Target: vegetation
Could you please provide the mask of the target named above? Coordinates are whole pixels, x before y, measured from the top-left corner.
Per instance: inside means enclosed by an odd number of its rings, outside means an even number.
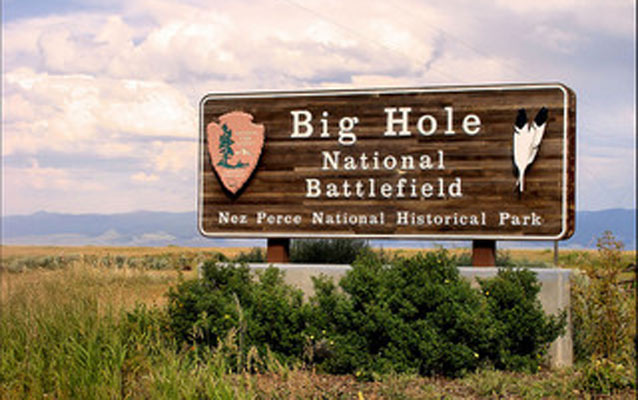
[[[531,259],[524,256],[515,258],[510,250],[496,250],[495,266],[500,267],[536,268],[542,268],[555,267],[549,260],[535,259]],[[457,266],[472,266],[472,256],[470,252],[462,252],[457,258]]]
[[[492,324],[497,333],[494,338],[495,366],[500,369],[534,371],[539,368],[547,346],[563,333],[566,325],[567,310],[563,310],[559,316],[545,316],[537,296],[540,291],[540,285],[532,271],[524,269],[500,269],[495,279],[478,279],[482,292],[486,296],[489,309],[494,320]]]
[[[352,264],[360,253],[371,251],[369,244],[366,240],[356,239],[301,239],[292,241],[290,252],[290,258],[292,263],[312,263],[335,264]]]
[[[427,375],[460,376],[484,364],[516,370],[536,370],[549,343],[557,338],[565,324],[565,318],[546,317],[536,296],[540,288],[533,273],[522,270],[501,271],[497,279],[482,281],[483,294],[461,278],[452,257],[444,250],[407,258],[397,258],[390,263],[369,251],[359,258],[337,286],[326,278],[315,278],[315,294],[306,305],[302,303],[303,292],[284,283],[282,273],[273,267],[257,273],[257,280],[253,280],[248,267],[207,261],[204,265],[202,279],[183,282],[169,293],[168,314],[172,330],[177,338],[188,345],[215,345],[233,330],[239,335],[243,359],[248,357],[247,352],[253,346],[262,358],[270,351],[281,361],[304,361],[326,372],[338,374],[350,373],[365,375],[406,372]]]
[[[582,264],[581,274],[576,276],[572,284],[572,309],[574,333],[574,347],[577,360],[582,366],[583,372],[581,385],[588,390],[606,394],[628,387],[636,387],[636,347],[637,343],[636,328],[636,264],[629,266],[622,262],[622,244],[616,240],[610,232],[606,232],[597,242],[598,258]]]
[[[608,235],[597,252],[561,252],[562,264],[584,270],[572,284],[572,318],[577,362],[573,368],[549,371],[542,365],[543,340],[561,321],[545,317],[543,330],[518,329],[528,333],[500,346],[480,338],[512,337],[508,330],[527,321],[534,326],[539,325],[533,293],[536,283],[526,272],[505,269],[498,278],[484,281],[479,289],[471,289],[453,275],[458,258],[441,252],[413,257],[405,253],[382,266],[378,258],[368,253],[339,285],[321,277],[316,283],[317,295],[306,302],[300,301],[299,292],[283,284],[281,272],[270,268],[258,276],[246,276],[246,268],[209,263],[204,280],[196,281],[197,254],[216,260],[230,260],[251,249],[238,249],[221,253],[198,249],[26,248],[3,248],[0,272],[0,399],[29,398],[214,398],[226,399],[313,398],[535,398],[590,398],[599,394],[618,399],[635,397],[635,272],[626,268],[635,255],[623,253]],[[402,351],[411,347],[410,337],[422,325],[431,324],[431,331],[455,335],[454,329],[469,329],[468,315],[480,311],[492,327],[480,320],[470,334],[478,337],[455,340],[447,357],[443,346],[422,363],[436,366],[431,373],[401,356]],[[460,325],[428,320],[427,316],[411,314],[412,307],[422,296],[432,300],[432,310]],[[491,310],[501,307],[512,297],[524,311],[496,320]],[[203,302],[188,297],[194,284],[211,284]],[[511,252],[513,258],[543,259],[545,252]],[[376,347],[385,361],[377,361],[355,351]],[[529,362],[516,362],[513,349],[504,353],[503,348],[523,348]],[[364,333],[360,342],[349,341],[348,325]],[[129,258],[141,260],[165,259],[161,268],[154,268],[152,262],[128,263]],[[345,369],[346,375],[327,375],[349,362],[360,367]],[[224,314],[211,313],[210,301],[219,301]],[[449,373],[436,367],[462,365],[471,365]],[[466,346],[480,355],[466,358],[461,346]],[[277,336],[290,338],[278,347],[271,345]],[[501,371],[512,366],[523,372]],[[438,374],[464,375],[453,379]],[[110,262],[91,263],[92,257]],[[273,326],[272,332],[254,327]],[[210,330],[220,322],[225,329]],[[440,268],[428,267],[430,262],[441,264]],[[305,321],[303,328],[291,321]],[[524,347],[531,341],[539,346]],[[515,319],[523,313],[529,318]]]
[[[167,310],[171,329],[179,341],[187,345],[200,345],[215,346],[233,331],[238,335],[240,346],[241,358],[247,357],[249,349],[255,348],[262,357],[270,351],[285,356],[302,353],[304,341],[302,332],[306,321],[302,307],[303,292],[283,283],[283,272],[272,267],[257,273],[257,280],[253,282],[250,269],[245,266],[207,262],[204,266],[202,279],[185,281],[169,291],[169,302]]]

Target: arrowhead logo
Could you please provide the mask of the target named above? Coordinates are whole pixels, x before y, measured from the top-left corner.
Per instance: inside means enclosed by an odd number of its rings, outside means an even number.
[[[206,131],[208,143],[208,149],[211,159],[212,166],[224,188],[234,195],[240,191],[252,174],[259,160],[263,148],[265,135],[265,128],[263,124],[253,124],[253,115],[239,111],[232,111],[219,117],[219,123],[211,122],[207,125]]]

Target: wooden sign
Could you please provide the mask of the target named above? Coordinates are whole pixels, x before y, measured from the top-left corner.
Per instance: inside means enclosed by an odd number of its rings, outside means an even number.
[[[352,90],[219,94],[205,95],[200,105],[199,229],[206,236],[231,237],[337,237],[520,240],[556,240],[568,238],[574,232],[575,94],[560,83],[498,86]]]

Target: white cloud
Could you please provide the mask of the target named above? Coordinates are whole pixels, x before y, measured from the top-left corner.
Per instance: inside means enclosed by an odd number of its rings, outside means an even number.
[[[159,180],[159,176],[154,174],[148,174],[142,171],[135,174],[131,175],[131,180],[135,182],[140,182],[144,183],[151,182],[155,182]]]
[[[532,40],[551,49],[556,52],[568,54],[572,53],[576,50],[577,46],[581,46],[586,39],[573,32],[557,27],[545,25],[538,25],[530,32],[529,37]]]
[[[522,0],[511,1],[507,0],[496,0],[497,5],[501,8],[508,9],[527,19],[536,20],[546,20],[550,18],[565,24],[571,21],[575,21],[580,25],[591,30],[604,31],[608,33],[619,35],[634,35],[633,17],[635,8],[635,0],[593,0],[589,1],[573,0],[554,0],[550,1]]]
[[[5,188],[32,190],[45,191],[65,191],[69,189],[87,191],[97,191],[102,190],[106,187],[101,183],[86,177],[81,177],[74,174],[70,170],[50,167],[42,167],[36,159],[32,158],[29,161],[31,166],[20,168],[10,167],[5,169],[3,175]]]
[[[626,207],[631,208],[635,207],[636,173],[635,168],[635,152],[629,148],[622,150],[610,146],[608,147],[596,147],[590,154],[584,153],[579,154],[579,166],[577,173],[578,183],[577,188],[579,207],[589,210],[616,207]]]
[[[154,142],[152,145],[148,165],[156,171],[178,173],[184,171],[195,171],[197,167],[197,155],[198,143],[194,141],[192,142]]]
[[[193,208],[194,179],[197,166],[197,102],[207,92],[335,86],[391,86],[563,80],[577,91],[580,97],[590,96],[590,103],[579,109],[579,144],[597,142],[593,136],[602,134],[611,147],[634,143],[634,105],[607,106],[608,97],[589,87],[607,87],[606,80],[633,93],[634,71],[622,60],[606,60],[613,68],[604,73],[591,66],[610,50],[590,47],[601,37],[621,37],[620,44],[635,40],[633,0],[588,1],[564,0],[549,1],[521,0],[423,2],[415,0],[376,2],[328,0],[237,1],[233,0],[206,1],[140,0],[113,0],[111,12],[84,12],[15,20],[3,25],[3,156],[38,158],[42,152],[51,151],[85,159],[134,160],[132,170],[113,176],[100,165],[116,197],[130,184],[173,180],[175,194],[158,193],[159,185],[142,185],[147,191],[137,191],[130,201],[110,199],[105,203],[80,196],[86,203],[112,210],[132,208]],[[47,208],[26,198],[39,185],[74,188],[87,180],[77,168],[42,168],[36,163],[29,168],[12,171],[13,194],[36,209]],[[619,153],[608,152],[593,173],[597,176],[626,176],[626,154],[621,162],[613,162]]]
[[[86,75],[51,75],[47,73],[39,73],[27,68],[21,68],[5,73],[6,90],[9,94],[4,114],[6,121],[3,151],[5,155],[20,153],[33,154],[45,149],[69,153],[93,153],[105,156],[118,156],[131,152],[134,148],[125,142],[113,142],[118,139],[152,136],[169,136],[189,138],[196,138],[197,115],[195,107],[177,88],[162,82],[150,81],[120,80],[108,78],[97,78]]]

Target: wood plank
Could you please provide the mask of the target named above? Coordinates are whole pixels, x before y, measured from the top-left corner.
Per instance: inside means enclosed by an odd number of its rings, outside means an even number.
[[[200,138],[201,170],[199,176],[200,225],[205,234],[212,236],[303,237],[318,235],[347,235],[373,237],[451,237],[462,239],[556,240],[569,238],[574,231],[575,197],[575,96],[571,90],[560,85],[513,85],[469,88],[410,88],[401,90],[333,91],[208,96],[202,101]],[[251,114],[254,123],[264,125],[264,145],[257,165],[242,189],[234,195],[225,189],[218,172],[214,170],[205,128],[233,110]],[[513,161],[513,130],[519,108],[525,109],[530,123],[542,106],[548,109],[546,129],[535,160],[525,171],[525,191],[519,192]],[[387,121],[386,107],[411,107],[409,123],[410,136],[385,136]],[[399,223],[401,213],[424,217],[458,215],[467,218],[478,215],[485,219],[478,225],[455,223]],[[314,135],[306,139],[293,138],[291,111],[307,110],[313,114]],[[384,216],[384,224],[358,223],[317,223],[319,213],[339,215]],[[341,117],[356,117],[360,120],[353,130],[357,140],[351,145],[339,144],[338,123]],[[300,215],[300,223],[274,223],[258,222],[258,213],[269,215]],[[468,113],[480,117],[480,131],[474,135],[463,133],[463,121]],[[438,128],[430,135],[421,135],[417,129],[417,120],[425,114],[428,124],[434,117]],[[221,223],[220,214],[245,215],[245,223]],[[327,112],[328,137],[320,137],[322,112]],[[314,180],[320,181],[321,193],[317,198],[307,189]],[[422,156],[430,158],[434,169],[422,169],[418,166]],[[334,151],[339,153],[339,165],[334,169],[329,161]],[[414,160],[415,168],[402,168],[403,157]],[[340,197],[328,195],[328,184],[335,184]],[[448,132],[449,106],[453,109],[452,134]],[[390,198],[385,198],[380,188],[390,184]],[[361,196],[354,194],[356,182],[362,182]],[[443,153],[443,170],[437,166],[439,151]],[[439,179],[444,181],[443,196],[439,197]],[[346,158],[357,167],[353,170],[346,167]],[[380,168],[373,168],[372,159],[379,160]],[[375,190],[370,189],[369,179],[374,179]],[[366,158],[367,169],[363,169],[362,155]],[[406,192],[417,193],[414,198]]]

